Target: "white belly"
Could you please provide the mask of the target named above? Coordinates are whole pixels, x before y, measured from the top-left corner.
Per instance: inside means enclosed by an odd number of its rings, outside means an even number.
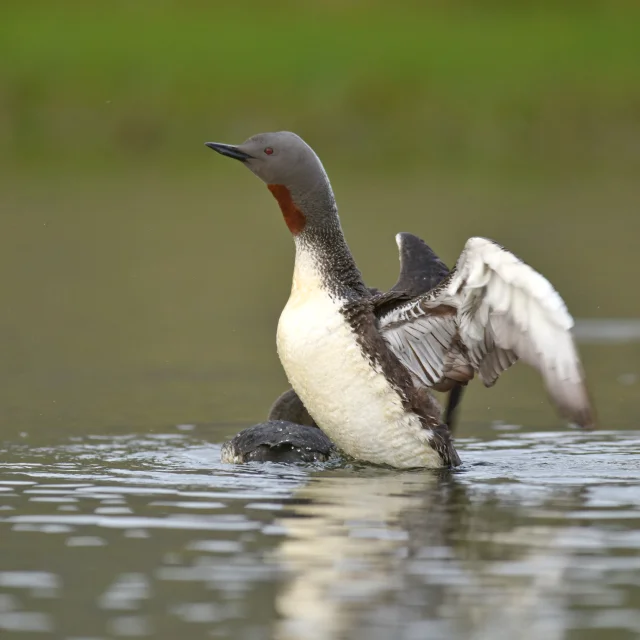
[[[334,300],[322,289],[315,287],[297,287],[294,279],[294,287],[290,298],[280,317],[277,336],[278,353],[288,379],[317,423],[340,449],[354,458],[380,464],[386,464],[399,468],[422,467],[442,467],[442,458],[428,445],[429,432],[423,429],[417,416],[404,410],[401,399],[380,370],[373,367],[365,358],[350,327],[340,312],[341,301]]]

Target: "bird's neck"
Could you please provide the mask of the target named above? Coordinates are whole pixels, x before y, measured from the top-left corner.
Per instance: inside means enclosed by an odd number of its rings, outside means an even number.
[[[296,253],[295,278],[309,280],[316,279],[333,294],[342,297],[350,298],[369,294],[347,244],[341,227],[335,198],[328,179],[322,179],[312,186],[303,190],[290,189],[284,185],[267,185],[279,204],[285,221],[294,238]]]

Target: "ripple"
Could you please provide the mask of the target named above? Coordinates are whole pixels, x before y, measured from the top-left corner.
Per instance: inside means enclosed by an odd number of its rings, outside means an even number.
[[[49,632],[53,630],[53,624],[51,618],[48,614],[36,612],[28,612],[22,611],[20,612],[6,612],[0,613],[0,629],[7,631],[34,632]]]
[[[272,464],[220,465],[218,447],[199,440],[197,428],[175,434],[86,437],[48,447],[11,446],[0,463],[0,490],[7,509],[0,510],[0,531],[6,556],[0,576],[0,629],[18,632],[61,632],[61,637],[150,636],[170,629],[171,637],[218,632],[230,637],[266,636],[275,637],[313,637],[320,624],[327,637],[418,637],[425,630],[450,637],[467,637],[459,629],[475,629],[475,637],[519,636],[521,629],[558,638],[596,626],[615,640],[616,630],[635,634],[637,621],[629,612],[640,605],[640,485],[640,431],[532,432],[511,427],[495,430],[492,439],[467,438],[457,440],[465,464],[456,472],[394,471],[354,463],[291,467]],[[57,605],[42,612],[42,602]],[[104,626],[92,626],[90,620],[103,620]]]

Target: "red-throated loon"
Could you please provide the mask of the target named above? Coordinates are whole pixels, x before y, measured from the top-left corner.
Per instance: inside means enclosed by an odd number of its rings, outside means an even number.
[[[257,134],[238,146],[207,142],[208,147],[242,162],[265,183],[278,202],[295,244],[296,253],[291,294],[278,323],[277,347],[287,378],[314,420],[339,449],[355,459],[401,468],[454,466],[461,463],[446,426],[440,421],[440,410],[429,389],[447,389],[478,374],[487,386],[494,384],[500,374],[519,358],[540,370],[549,393],[561,413],[577,425],[592,426],[594,420],[580,359],[571,334],[573,322],[561,297],[544,277],[499,245],[485,238],[470,238],[450,275],[427,294],[413,296],[395,291],[373,296],[364,284],[344,238],[331,185],[317,154],[299,137],[291,132]]]

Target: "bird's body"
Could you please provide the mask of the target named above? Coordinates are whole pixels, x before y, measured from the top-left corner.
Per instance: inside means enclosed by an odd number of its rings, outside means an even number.
[[[453,272],[428,293],[394,291],[375,296],[366,288],[344,239],[330,182],[315,152],[294,133],[281,132],[254,136],[240,146],[208,143],[214,150],[241,161],[268,185],[281,209],[285,221],[294,238],[296,254],[291,294],[279,320],[277,335],[278,352],[287,377],[315,422],[340,450],[357,459],[401,468],[452,466],[460,464],[448,428],[440,422],[440,410],[428,389],[446,390],[465,384],[478,373],[488,387],[519,357],[537,368],[543,375],[549,391],[562,413],[585,427],[593,422],[580,361],[570,333],[572,321],[560,296],[543,277],[506,250],[487,240],[472,237],[467,243]]]
[[[328,438],[320,430],[295,391],[293,387],[278,397],[271,407],[267,421],[244,429],[223,445],[221,457],[223,461],[232,463],[258,461],[297,463],[306,463],[326,460],[328,456]],[[399,251],[400,271],[398,278],[391,291],[406,292],[413,296],[425,293],[441,282],[450,271],[425,242],[410,233],[400,233],[395,236]],[[455,410],[463,387],[456,387],[449,396],[444,423],[453,428]],[[287,311],[294,311],[297,306],[293,304],[282,312],[281,324],[292,317]],[[369,418],[367,409],[364,414],[356,415],[357,421]],[[382,293],[377,289],[369,287],[369,291],[373,296]],[[372,440],[365,435],[360,441],[368,444]],[[412,448],[408,458],[416,457],[416,453]],[[299,322],[294,320],[293,327],[300,326]],[[300,333],[294,330],[293,337],[297,337]],[[340,417],[340,423],[345,424],[344,417]]]
[[[277,341],[278,353],[287,377],[311,415],[320,417],[318,424],[337,446],[349,456],[374,463],[391,465],[400,468],[442,465],[439,455],[429,444],[429,438],[417,414],[406,410],[399,392],[377,363],[373,361],[360,344],[355,328],[351,325],[345,312],[354,302],[330,294],[323,286],[311,257],[304,257],[296,261],[291,294],[278,322]],[[370,310],[366,320],[373,326],[375,319]]]

